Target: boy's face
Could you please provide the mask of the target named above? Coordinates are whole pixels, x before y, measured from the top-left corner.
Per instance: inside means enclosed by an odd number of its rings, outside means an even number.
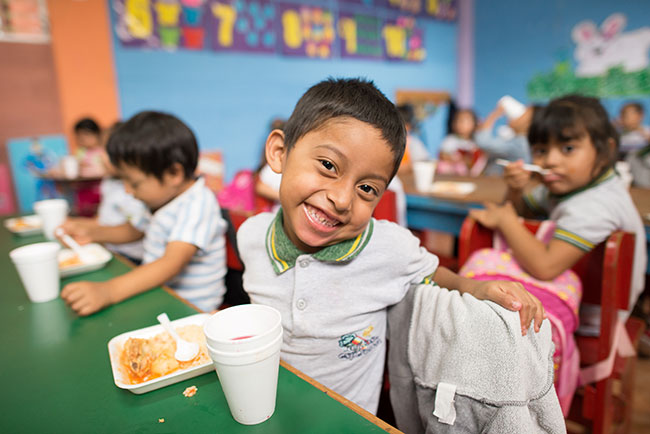
[[[625,107],[621,112],[621,124],[625,130],[633,130],[637,129],[641,125],[643,117],[642,113],[641,113],[633,107]]]
[[[143,202],[153,211],[155,211],[173,199],[177,195],[178,176],[169,172],[164,172],[162,181],[153,175],[145,173],[135,166],[128,165],[123,163],[119,167],[118,173],[123,182],[127,192]]]
[[[381,136],[381,132],[369,124],[350,118],[334,118],[316,130],[310,131],[298,140],[289,153],[284,144],[284,135],[279,131],[272,132],[267,140],[266,150],[268,163],[274,171],[282,173],[280,196],[284,219],[284,229],[291,241],[302,251],[313,252],[355,237],[365,229],[380,198],[386,188],[394,168],[394,156],[389,145]]]

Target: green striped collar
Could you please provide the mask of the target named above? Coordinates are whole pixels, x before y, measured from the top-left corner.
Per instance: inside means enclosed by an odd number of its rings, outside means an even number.
[[[615,177],[616,175],[614,169],[610,168],[602,174],[593,180],[588,184],[582,187],[567,193],[559,195],[551,194],[550,193],[550,197],[561,202],[577,194],[594,187]]]
[[[295,246],[289,239],[283,228],[283,218],[282,209],[280,209],[268,229],[266,237],[266,243],[267,251],[273,267],[276,274],[280,274],[295,266],[295,263],[298,256],[306,254]],[[337,244],[325,247],[312,255],[315,259],[325,262],[344,262],[349,261],[356,257],[365,247],[371,238],[374,223],[372,218],[365,230],[355,238],[341,242]]]

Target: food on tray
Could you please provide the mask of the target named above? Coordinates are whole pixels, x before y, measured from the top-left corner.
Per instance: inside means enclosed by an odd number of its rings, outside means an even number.
[[[175,359],[176,344],[172,337],[166,332],[162,332],[148,339],[136,338],[130,338],[125,342],[120,354],[120,365],[129,384],[137,384],[170,374],[176,371],[200,365],[210,361],[207,351],[203,329],[197,325],[188,325],[175,329],[182,339],[200,344],[200,351],[194,359],[186,362],[180,362]]]
[[[76,254],[72,256],[59,262],[59,266],[60,268],[64,268],[81,265],[83,264],[83,261],[79,258],[80,257]]]
[[[11,229],[15,231],[19,231],[37,228],[41,226],[36,224],[32,222],[27,221],[26,219],[21,218],[17,218],[15,219],[14,219],[11,225]]]
[[[456,195],[460,196],[468,194],[475,190],[476,186],[474,183],[468,182],[440,181],[437,181],[433,183],[431,188],[431,192],[435,194],[452,195]]]

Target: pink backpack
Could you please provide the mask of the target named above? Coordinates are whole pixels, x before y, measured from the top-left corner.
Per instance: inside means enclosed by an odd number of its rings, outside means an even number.
[[[218,202],[222,208],[240,211],[255,211],[255,178],[253,170],[241,170],[235,174],[233,180],[220,191],[217,195]]]
[[[551,281],[543,281],[536,279],[523,270],[513,257],[503,237],[499,232],[495,232],[493,244],[493,248],[482,249],[474,252],[460,270],[460,275],[477,280],[502,280],[517,281],[540,300],[552,325],[552,337],[555,347],[554,357],[555,387],[564,415],[567,415],[578,383],[580,372],[579,364],[580,358],[573,334],[579,325],[578,311],[582,294],[582,285],[580,279],[572,270],[567,270]],[[551,221],[543,221],[536,233],[536,238],[545,243],[549,242],[555,230],[555,223]]]

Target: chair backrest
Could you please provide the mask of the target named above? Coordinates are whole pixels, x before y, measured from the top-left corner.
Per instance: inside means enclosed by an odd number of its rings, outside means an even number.
[[[398,223],[397,206],[397,196],[395,192],[391,190],[386,190],[382,196],[373,213],[373,217],[378,220],[388,220],[393,222]]]
[[[608,239],[583,256],[572,268],[580,278],[583,284],[583,291],[582,302],[601,305],[601,326],[598,347],[598,360],[604,360],[607,356],[611,347],[618,309],[628,309],[630,284],[631,280],[634,254],[634,244],[635,234],[618,231],[611,234]],[[459,243],[459,265],[463,265],[474,251],[492,246],[493,236],[493,231],[480,225],[476,220],[467,217],[461,228]],[[540,222],[527,220],[523,222],[531,232],[535,233],[539,227]]]
[[[227,267],[239,271],[243,271],[243,265],[240,259],[236,241],[236,233],[238,229],[245,220],[252,215],[252,213],[222,208],[222,214],[228,225],[226,235],[226,245]]]

